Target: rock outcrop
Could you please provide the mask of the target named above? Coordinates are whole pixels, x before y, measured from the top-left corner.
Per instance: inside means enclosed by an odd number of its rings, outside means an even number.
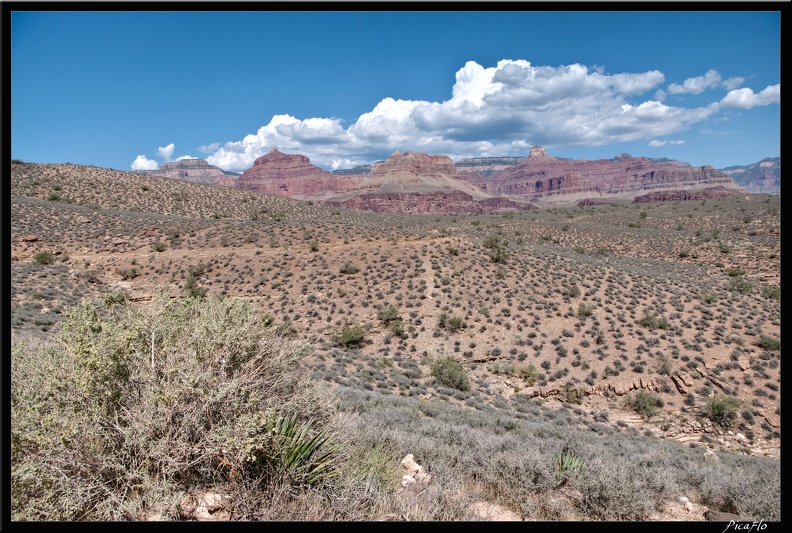
[[[267,154],[257,159],[251,168],[244,171],[237,181],[237,187],[268,194],[286,196],[306,200],[320,200],[344,193],[357,187],[364,176],[359,174],[349,175],[334,175],[312,164],[306,156],[299,154],[285,154],[273,147]]]
[[[385,161],[372,166],[371,172],[364,177],[354,191],[327,201],[345,207],[376,212],[407,213],[483,213],[497,211],[530,209],[534,206],[504,198],[495,198],[461,178],[455,165],[449,157],[407,151],[403,154],[397,151]]]
[[[182,159],[174,162],[162,164],[158,169],[154,170],[138,171],[140,173],[163,176],[195,183],[210,184],[216,184],[234,187],[237,174],[224,171],[218,167],[211,165],[204,159]]]
[[[673,191],[678,197],[683,193],[702,195],[709,198],[708,194],[722,195],[729,191],[738,194],[746,193],[729,176],[710,166],[694,167],[674,161],[654,161],[641,157],[634,158],[626,154],[621,154],[613,159],[587,160],[566,160],[552,157],[541,147],[533,147],[525,163],[509,167],[498,173],[486,177],[470,172],[463,173],[462,177],[492,196],[507,196],[513,199],[519,198],[542,205],[569,204],[580,202],[598,203],[605,199],[629,201],[652,192]],[[719,187],[719,192],[707,193],[700,191]]]
[[[755,194],[763,194],[780,195],[780,157],[774,158],[766,158],[757,163],[745,166],[732,166],[720,170],[731,176],[736,183],[748,191]]]

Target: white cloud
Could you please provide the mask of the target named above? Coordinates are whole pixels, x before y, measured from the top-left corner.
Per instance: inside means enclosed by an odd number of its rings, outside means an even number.
[[[743,77],[733,77],[727,79],[723,81],[722,85],[728,90],[733,90],[740,86],[745,81]]]
[[[651,147],[661,147],[667,145],[667,144],[674,145],[684,144],[686,141],[678,140],[652,140],[647,144]]]
[[[185,155],[177,158],[176,161],[187,159],[199,159],[197,158],[189,155]]]
[[[275,147],[286,153],[301,153],[322,168],[346,168],[386,158],[395,150],[446,154],[455,159],[474,156],[525,155],[528,147],[538,144],[548,147],[599,146],[618,142],[655,139],[682,131],[719,113],[717,102],[700,108],[665,105],[664,75],[658,71],[608,74],[604,67],[576,64],[553,67],[532,65],[529,61],[504,59],[491,68],[469,60],[456,74],[450,100],[439,102],[384,98],[370,111],[363,113],[345,129],[340,118],[298,118],[285,114],[273,116],[268,124],[239,140],[202,146],[199,150],[208,154],[207,161],[226,170],[241,171],[251,167],[256,159]],[[697,94],[721,83],[721,76],[713,69],[703,76],[669,86],[669,92]],[[641,97],[652,90],[654,97]],[[733,77],[724,83],[737,83]]]
[[[672,94],[692,94],[696,95],[702,93],[704,90],[714,88],[720,85],[722,80],[720,74],[715,70],[711,69],[703,76],[686,79],[682,85],[676,84],[672,84],[668,86],[668,92]]]
[[[745,109],[750,109],[756,106],[764,106],[776,103],[780,103],[780,83],[767,87],[759,93],[755,93],[749,88],[741,88],[730,91],[720,102],[720,106],[727,107]]]
[[[158,154],[164,161],[168,162],[172,156],[175,146],[173,142],[164,147],[159,147],[157,151]]]
[[[158,164],[156,161],[147,159],[144,155],[138,155],[134,162],[130,165],[132,170],[154,170],[158,168]]]

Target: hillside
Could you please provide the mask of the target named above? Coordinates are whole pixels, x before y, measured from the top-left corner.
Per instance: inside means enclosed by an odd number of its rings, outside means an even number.
[[[310,347],[301,363],[314,379],[336,388],[339,405],[351,408],[347,424],[370,424],[365,447],[376,449],[375,432],[398,444],[396,454],[412,453],[437,475],[452,464],[441,449],[453,450],[472,431],[460,425],[475,420],[508,448],[510,426],[525,439],[531,420],[546,419],[548,426],[532,427],[531,439],[558,426],[594,467],[601,460],[586,439],[620,439],[649,457],[665,446],[682,446],[700,458],[708,448],[725,458],[710,481],[728,493],[726,478],[744,461],[780,457],[780,197],[745,194],[722,199],[558,208],[490,214],[413,215],[365,212],[235,188],[227,188],[94,167],[13,163],[11,174],[11,322],[15,332],[58,333],[67,309],[83,297],[122,293],[138,305],[148,305],[159,288],[175,296],[193,292],[238,297],[256,303],[282,332]],[[621,518],[565,492],[565,512],[551,506],[551,495],[510,497],[496,490],[498,503],[531,519],[659,519],[660,501],[676,501],[679,495],[661,491]],[[740,495],[739,505],[687,488],[681,478],[673,483],[698,505],[761,517]],[[470,386],[456,388],[436,379],[435,364],[446,357],[460,364]],[[737,406],[722,417],[711,416],[712,401],[733,397]],[[569,485],[584,494],[594,494],[593,477]],[[465,456],[485,457],[495,452],[484,448],[466,448]],[[639,398],[660,400],[653,409],[637,408]],[[408,437],[410,424],[422,434]]]

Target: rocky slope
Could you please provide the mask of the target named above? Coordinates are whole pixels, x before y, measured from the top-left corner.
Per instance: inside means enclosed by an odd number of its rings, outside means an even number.
[[[739,185],[748,191],[755,194],[765,194],[780,195],[780,157],[774,158],[766,158],[759,162],[751,165],[743,166],[732,166],[720,170],[729,175]]]
[[[587,160],[564,160],[552,157],[542,147],[534,146],[525,163],[509,167],[502,171],[486,177],[476,173],[464,172],[459,175],[492,196],[517,198],[543,205],[558,205],[576,202],[611,200],[616,201],[631,201],[640,196],[659,191],[683,197],[685,191],[696,191],[698,196],[708,197],[706,190],[718,187],[737,194],[745,192],[727,175],[710,166],[697,167],[687,166],[675,161],[663,162],[621,154],[613,159]],[[722,189],[715,197],[723,197]]]
[[[208,164],[207,160],[199,159],[183,159],[174,162],[162,164],[157,170],[151,170],[139,171],[139,173],[163,176],[195,183],[212,184],[231,187],[235,187],[238,174],[224,171],[218,167]]]
[[[244,171],[237,181],[238,187],[263,193],[290,197],[305,200],[321,200],[344,193],[357,187],[363,178],[363,174],[343,175],[334,175],[312,164],[306,156],[299,154],[285,154],[273,147],[267,154],[257,159],[252,167]]]

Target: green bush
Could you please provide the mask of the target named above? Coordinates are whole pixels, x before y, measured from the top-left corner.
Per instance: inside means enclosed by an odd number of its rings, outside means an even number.
[[[261,326],[257,310],[246,301],[220,298],[171,300],[165,293],[145,308],[119,304],[109,308],[85,299],[68,311],[58,338],[53,343],[17,335],[12,338],[11,443],[11,515],[13,520],[142,520],[155,513],[165,520],[179,518],[179,503],[185,492],[220,488],[231,496],[228,510],[235,516],[244,518],[244,507],[269,490],[281,493],[332,476],[336,448],[329,432],[330,414],[300,365],[305,349]]]
[[[54,257],[51,253],[45,252],[37,252],[33,257],[34,263],[45,265],[54,263]]]
[[[431,366],[431,374],[441,385],[462,391],[466,391],[470,389],[469,380],[464,368],[461,364],[456,361],[452,357],[448,356],[434,361]]]
[[[365,339],[365,329],[363,326],[355,325],[347,325],[334,335],[333,340],[337,346],[347,348],[356,348],[361,347]]]
[[[161,252],[165,250],[166,248],[166,244],[160,241],[155,241],[152,245],[152,249],[157,252]]]
[[[647,310],[644,312],[644,316],[638,323],[642,326],[647,327],[650,329],[668,329],[670,325],[665,317],[659,316],[655,313],[651,311]]]
[[[723,426],[729,426],[736,417],[737,412],[741,404],[736,397],[717,394],[708,400],[706,406],[706,414],[713,422]]]
[[[659,408],[663,407],[664,403],[661,398],[643,390],[640,390],[631,398],[627,400],[628,405],[646,420],[648,420],[658,413]]]
[[[771,351],[779,351],[781,347],[780,343],[780,339],[761,334],[758,340],[754,344],[759,347]]]

